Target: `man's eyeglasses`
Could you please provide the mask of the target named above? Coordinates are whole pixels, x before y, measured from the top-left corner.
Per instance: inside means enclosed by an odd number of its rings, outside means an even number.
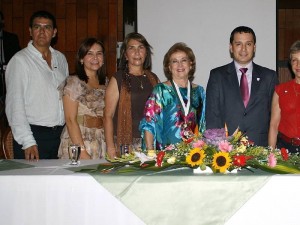
[[[33,24],[32,27],[33,30],[37,30],[39,31],[43,29],[44,30],[48,31],[52,31],[53,27],[52,25],[46,24]]]

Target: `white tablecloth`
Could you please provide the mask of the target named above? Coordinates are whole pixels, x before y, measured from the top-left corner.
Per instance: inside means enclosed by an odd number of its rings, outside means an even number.
[[[234,214],[226,224],[227,225],[296,225],[300,225],[300,219],[299,215],[300,209],[300,175],[275,175],[250,199]]]
[[[65,169],[66,161],[56,160],[41,160],[38,162],[29,163],[37,167],[32,168],[4,171],[0,171],[0,225],[97,225],[132,224],[140,225],[144,223],[106,190],[92,177],[87,174],[73,174],[73,172]],[[86,161],[81,164],[98,163],[101,161]]]

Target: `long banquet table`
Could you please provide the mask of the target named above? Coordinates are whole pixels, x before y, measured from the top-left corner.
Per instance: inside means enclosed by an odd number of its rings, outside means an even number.
[[[84,225],[104,224],[111,225],[169,224],[224,225],[281,224],[290,225],[299,224],[300,180],[299,175],[274,175],[258,170],[251,171],[243,170],[235,174],[194,174],[192,170],[187,168],[156,172],[142,171],[125,174],[103,174],[97,171],[90,173],[76,172],[83,168],[96,168],[99,163],[104,163],[104,160],[90,160],[82,161],[80,166],[70,166],[66,160],[41,160],[37,162],[31,162],[23,160],[1,160],[0,165],[0,224],[7,225]]]

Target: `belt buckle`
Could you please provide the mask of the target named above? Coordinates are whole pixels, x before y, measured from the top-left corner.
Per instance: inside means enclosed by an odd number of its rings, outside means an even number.
[[[300,141],[300,138],[296,137],[298,138],[292,138],[291,140],[291,144],[294,146],[298,146]]]

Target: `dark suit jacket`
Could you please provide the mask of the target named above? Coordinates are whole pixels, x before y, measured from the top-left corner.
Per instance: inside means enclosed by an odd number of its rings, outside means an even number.
[[[224,128],[225,122],[226,124],[230,135],[238,128],[248,136],[249,140],[253,140],[256,145],[263,146],[268,146],[268,133],[271,110],[271,103],[275,85],[278,84],[278,79],[275,71],[266,68],[253,63],[252,82],[250,99],[246,109],[244,106],[240,92],[239,83],[235,67],[234,62],[228,64],[211,70],[206,92],[206,129],[219,128]]]
[[[3,42],[4,46],[5,64],[7,65],[9,61],[13,56],[13,55],[21,49],[19,44],[19,40],[17,35],[13,33],[8,33],[10,32],[3,31]]]
[[[4,73],[5,75],[5,71],[4,70],[9,61],[14,55],[17,52],[21,49],[19,44],[19,40],[17,35],[16,34],[7,32],[3,30],[3,43],[4,49],[5,63],[2,65],[0,65],[0,100],[1,102],[3,97],[4,98],[6,91]]]

